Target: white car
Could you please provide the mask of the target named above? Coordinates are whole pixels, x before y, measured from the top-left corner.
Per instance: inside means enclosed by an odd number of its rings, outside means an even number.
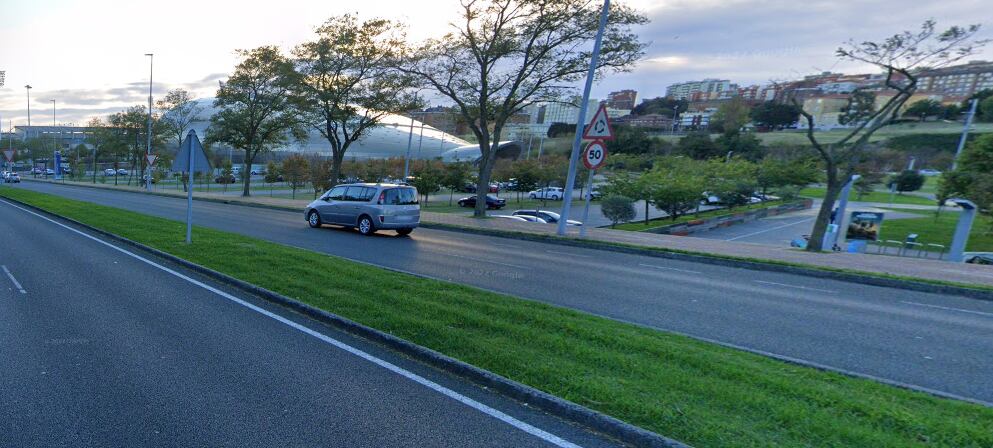
[[[937,170],[931,169],[921,169],[920,171],[919,169],[919,174],[925,176],[938,176],[942,174],[942,172]]]
[[[558,187],[547,187],[536,190],[529,192],[529,199],[540,199],[561,200],[564,196],[564,192],[562,188]]]

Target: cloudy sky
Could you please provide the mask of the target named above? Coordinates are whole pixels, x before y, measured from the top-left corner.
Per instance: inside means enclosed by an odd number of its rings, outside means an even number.
[[[413,42],[442,34],[457,15],[458,0],[286,0],[261,2],[252,0],[173,0],[169,2],[140,0],[6,0],[3,9],[4,22],[0,30],[0,70],[6,71],[6,84],[0,91],[0,114],[4,127],[27,123],[25,84],[31,84],[32,123],[52,123],[52,99],[56,100],[57,123],[84,123],[89,117],[106,115],[132,105],[147,102],[148,60],[144,53],[154,53],[154,93],[157,98],[170,88],[183,87],[208,97],[237,62],[233,49],[275,44],[287,49],[309,38],[315,25],[346,10],[365,18],[386,17],[409,23],[408,36]],[[992,19],[987,0],[907,1],[898,3],[882,0],[836,1],[810,0],[618,0],[644,11],[652,21],[637,31],[649,45],[646,58],[630,73],[611,75],[594,87],[594,97],[628,87],[638,90],[641,98],[660,96],[670,83],[707,77],[726,78],[743,85],[791,78],[826,70],[853,72],[863,68],[835,60],[832,50],[847,39],[878,39],[905,29],[916,28],[924,19],[935,18],[940,25],[969,24]],[[993,47],[971,59],[993,59]],[[984,37],[993,37],[993,23],[985,23]]]

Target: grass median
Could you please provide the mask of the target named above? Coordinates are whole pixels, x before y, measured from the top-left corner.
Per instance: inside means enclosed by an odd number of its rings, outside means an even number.
[[[0,188],[0,194],[145,244],[346,317],[642,427],[699,446],[910,446],[993,447],[993,409],[908,391],[868,381],[801,367],[687,338],[556,307],[460,285],[391,272],[331,256],[196,226],[193,245],[183,244],[184,223],[19,189]]]

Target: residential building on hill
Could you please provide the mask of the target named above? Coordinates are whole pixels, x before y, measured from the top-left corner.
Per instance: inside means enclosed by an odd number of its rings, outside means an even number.
[[[637,91],[628,89],[609,93],[606,102],[607,107],[620,110],[630,110],[634,109],[637,103]]]

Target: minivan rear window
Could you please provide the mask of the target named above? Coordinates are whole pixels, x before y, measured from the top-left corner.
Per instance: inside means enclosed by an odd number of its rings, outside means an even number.
[[[402,188],[395,188],[386,190],[383,203],[389,205],[414,205],[418,204],[418,197],[416,188],[404,187]]]

